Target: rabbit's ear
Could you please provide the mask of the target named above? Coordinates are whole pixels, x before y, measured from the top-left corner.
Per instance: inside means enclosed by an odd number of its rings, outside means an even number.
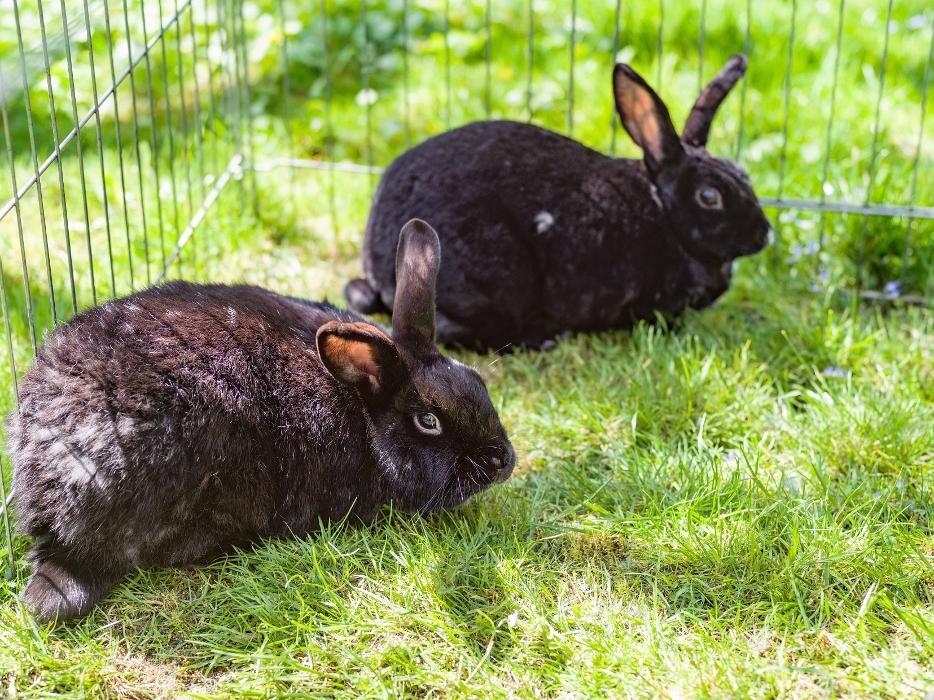
[[[399,385],[404,373],[401,359],[392,340],[378,328],[368,323],[331,321],[321,326],[316,333],[316,343],[319,356],[328,372],[340,381],[374,395],[392,393]]]
[[[435,293],[437,276],[440,264],[440,245],[437,233],[425,222],[419,219],[412,219],[401,229],[396,258],[396,286],[392,316],[392,336],[403,348],[417,352],[432,352],[435,347]]]
[[[703,90],[697,99],[686,121],[682,136],[684,142],[694,146],[705,146],[707,141],[711,124],[717,110],[729,92],[744,74],[747,66],[747,58],[742,54],[735,54]]]
[[[683,156],[683,148],[679,137],[672,124],[668,110],[660,98],[632,68],[624,64],[616,64],[614,71],[613,81],[616,106],[625,128],[635,143],[643,150],[647,167],[653,174],[663,167],[677,162]]]

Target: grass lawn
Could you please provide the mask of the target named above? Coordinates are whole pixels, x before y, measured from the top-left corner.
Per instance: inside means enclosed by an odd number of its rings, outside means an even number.
[[[847,293],[861,252],[876,287],[898,277],[911,292],[931,294],[934,242],[930,223],[915,222],[911,254],[902,268],[906,220],[827,217],[827,247],[808,256],[820,217],[768,211],[781,228],[782,248],[740,262],[733,287],[713,309],[689,313],[672,328],[651,327],[570,338],[549,352],[458,356],[481,369],[520,457],[515,477],[454,511],[425,518],[388,510],[366,529],[330,524],[309,540],[272,542],[200,569],[144,571],[127,578],[86,620],[57,630],[39,629],[15,599],[27,577],[24,537],[13,540],[16,565],[0,583],[0,695],[12,697],[210,697],[403,696],[860,697],[923,698],[934,686],[934,325],[929,307],[860,303]],[[374,178],[358,174],[271,170],[229,184],[171,274],[200,279],[255,282],[286,293],[338,299],[343,282],[359,271],[358,248]],[[768,40],[767,27],[786,27],[791,7],[776,3],[756,18],[744,153],[755,183],[762,194],[813,197],[821,179],[830,59],[820,51],[835,39],[836,3],[801,4],[794,100],[815,97],[823,122],[804,130],[809,115],[794,109],[784,181],[778,179],[782,89],[788,38]],[[179,235],[159,186],[132,192],[126,214],[111,206],[115,235],[108,252],[101,192],[117,200],[117,146],[104,142],[105,185],[88,185],[89,224],[83,228],[74,153],[66,154],[62,176],[73,221],[75,284],[69,280],[61,224],[49,233],[51,284],[61,318],[93,301],[143,285],[159,271],[156,200],[165,204],[165,247]],[[247,28],[254,42],[274,38],[256,69],[269,79],[256,89],[257,154],[263,157],[286,151],[285,113],[290,115],[293,152],[308,159],[322,157],[321,76],[307,7],[289,32],[291,99],[276,101],[280,46],[260,19]],[[875,103],[871,71],[882,38],[869,29],[886,4],[854,0],[848,10],[830,179],[837,198],[862,200]],[[898,2],[887,95],[875,201],[906,202],[909,195],[922,80],[930,35],[909,30],[926,5]],[[622,48],[647,76],[662,75],[680,121],[696,88],[696,9],[666,8],[665,60],[653,62],[657,24],[647,4],[627,11]],[[581,0],[575,135],[607,148],[611,135],[607,79],[613,10]],[[410,66],[413,140],[445,127],[438,3],[412,3],[423,35]],[[333,156],[367,160],[354,53],[341,54],[340,36],[353,37],[350,5],[334,3]],[[452,123],[483,116],[482,2],[455,10]],[[0,359],[0,401],[6,411],[15,404],[9,357],[21,374],[33,353],[15,225],[9,216],[0,226],[12,351]],[[497,3],[492,112],[525,118],[521,74],[522,2]],[[564,27],[557,5],[536,2],[544,28],[536,36],[537,122],[562,127],[566,47],[547,27]],[[405,120],[391,120],[402,96],[393,44],[379,44],[373,162],[382,163],[405,146]],[[21,211],[37,339],[53,323],[38,213],[28,205]],[[710,0],[705,72],[743,44],[743,17]],[[735,96],[715,130],[724,153],[732,150],[739,112]],[[925,140],[916,202],[932,203],[930,138]],[[373,37],[398,10],[398,3],[373,4]],[[54,167],[48,184],[47,219],[57,221],[61,206]],[[183,226],[198,202],[179,197]],[[15,168],[27,171],[28,149],[14,155]],[[145,246],[140,221],[143,205],[150,217]],[[87,239],[96,253],[93,267],[83,251]]]

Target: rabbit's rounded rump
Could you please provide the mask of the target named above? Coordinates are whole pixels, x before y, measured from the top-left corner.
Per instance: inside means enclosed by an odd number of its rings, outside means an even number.
[[[132,566],[187,564],[256,536],[279,534],[287,524],[306,532],[319,514],[346,513],[356,497],[362,514],[380,502],[379,486],[359,444],[349,440],[339,449],[359,452],[347,463],[361,470],[356,480],[371,485],[375,492],[350,493],[344,476],[327,469],[329,441],[363,432],[362,418],[339,408],[352,403],[349,390],[322,371],[314,347],[316,328],[342,314],[326,305],[307,306],[253,287],[203,287],[176,282],[86,312],[48,338],[23,384],[20,407],[10,423],[20,527],[35,535],[49,534],[51,546],[63,548],[89,566],[124,570]]]
[[[267,537],[303,536],[325,519],[369,519],[384,503],[422,512],[455,505],[510,474],[516,458],[479,374],[439,353],[434,344],[434,285],[440,258],[437,234],[417,220],[403,227],[395,270],[399,283],[392,335],[349,312],[252,287],[169,283],[84,312],[49,336],[21,385],[19,409],[9,419],[9,446],[14,468],[15,506],[19,528],[32,537],[33,576],[23,596],[41,621],[84,615],[132,567],[194,564],[236,546]]]
[[[446,251],[439,277],[437,303],[439,340],[496,350],[514,344],[537,346],[565,330],[583,331],[630,325],[633,321],[709,305],[728,288],[733,259],[761,250],[770,229],[744,172],[733,162],[710,156],[704,148],[710,121],[718,105],[745,69],[745,59],[737,55],[700,95],[682,135],[676,133],[663,103],[635,72],[620,64],[614,74],[614,94],[624,127],[645,153],[642,161],[610,158],[565,137],[533,125],[506,121],[476,122],[432,138],[398,157],[383,175],[370,212],[362,253],[366,278],[350,281],[344,293],[353,308],[366,314],[391,307],[396,289],[393,258],[399,227],[410,216],[431,216]]]

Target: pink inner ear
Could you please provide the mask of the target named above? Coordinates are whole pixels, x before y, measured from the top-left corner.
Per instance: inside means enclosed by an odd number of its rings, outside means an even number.
[[[372,377],[378,378],[379,374],[379,368],[372,354],[371,347],[367,344],[359,342],[348,343],[347,356],[351,363],[360,371]]]
[[[654,111],[651,107],[640,104],[637,116],[639,123],[639,128],[642,134],[645,149],[651,151],[653,156],[660,160],[661,152],[660,143],[661,139],[658,126],[658,121],[654,115]]]
[[[371,391],[375,392],[380,389],[380,367],[374,356],[372,346],[367,343],[356,341],[347,341],[344,348],[346,358],[358,373],[365,375],[369,383]]]
[[[349,354],[349,358],[354,365],[358,370],[366,375],[371,391],[375,393],[380,390],[380,368],[373,357],[371,346],[363,343],[355,343]]]
[[[360,388],[364,385],[374,393],[382,391],[384,380],[390,381],[396,364],[399,359],[392,341],[383,331],[365,322],[339,323],[335,321],[324,325],[319,330],[317,336],[318,345],[323,361],[333,376],[345,383],[354,385]]]
[[[658,160],[661,156],[660,150],[661,137],[654,103],[650,95],[638,87],[626,84],[617,87],[618,98],[624,110],[623,118],[633,137],[643,149],[648,151]]]
[[[661,159],[661,137],[657,118],[652,100],[645,92],[638,91],[630,105],[632,116],[642,141],[641,146],[648,151],[657,159]]]
[[[353,383],[358,383],[366,377],[372,390],[377,391],[380,386],[380,367],[375,358],[372,346],[366,342],[335,336],[329,336],[325,341],[328,348],[328,354],[335,366],[335,370],[342,376],[343,380]]]

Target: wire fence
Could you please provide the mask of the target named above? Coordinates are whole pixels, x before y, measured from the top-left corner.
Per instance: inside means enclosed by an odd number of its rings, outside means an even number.
[[[476,118],[512,118],[544,124],[615,155],[638,156],[617,125],[608,88],[613,60],[632,62],[653,84],[677,115],[684,114],[704,82],[736,50],[749,54],[750,71],[716,123],[711,151],[738,159],[749,169],[764,204],[776,212],[779,236],[769,259],[814,279],[815,290],[836,282],[872,298],[923,302],[931,295],[934,184],[930,176],[931,136],[926,114],[934,48],[934,13],[921,2],[838,0],[805,5],[794,0],[765,9],[733,0],[619,2],[519,0],[454,4],[447,0],[329,0],[300,4],[285,0],[85,0],[79,7],[52,0],[0,0],[0,118],[4,148],[0,158],[0,303],[5,343],[5,411],[18,400],[18,380],[47,331],[83,308],[175,276],[204,278],[223,263],[230,218],[263,208],[265,219],[313,211],[333,233],[342,228],[349,191],[371,190],[376,176],[394,155],[432,134]],[[5,556],[12,577],[15,558],[9,508],[3,507]],[[1,460],[0,498],[9,505],[10,467]]]

